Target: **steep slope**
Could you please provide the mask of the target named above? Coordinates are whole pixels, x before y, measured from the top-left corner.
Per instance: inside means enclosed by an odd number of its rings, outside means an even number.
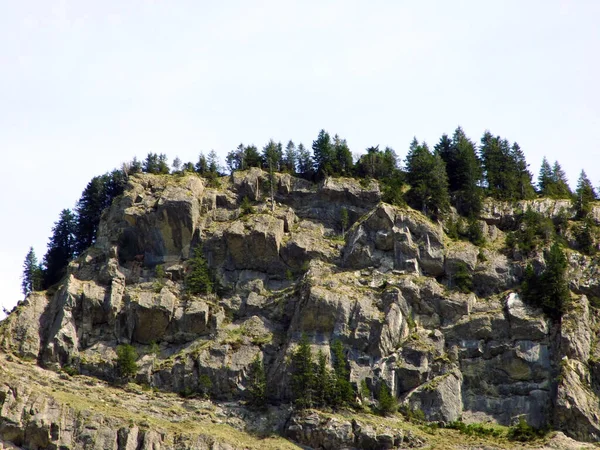
[[[597,346],[598,315],[587,300],[598,293],[594,260],[574,252],[570,256],[574,308],[558,323],[551,322],[542,312],[525,305],[516,292],[526,262],[501,254],[505,228],[515,221],[516,211],[532,207],[550,218],[569,209],[571,204],[548,200],[528,202],[517,206],[489,203],[479,221],[489,243],[485,248],[450,240],[441,227],[414,210],[382,204],[377,183],[362,186],[352,179],[328,179],[317,185],[286,175],[277,175],[274,205],[269,197],[268,174],[256,169],[221,179],[219,187],[208,187],[199,176],[133,176],[126,191],[103,215],[96,245],[70,264],[67,277],[51,291],[31,294],[1,325],[0,347],[8,354],[35,361],[43,368],[95,377],[108,382],[117,381],[116,348],[118,344],[134,344],[139,355],[136,382],[150,389],[189,395],[206,395],[222,403],[248,399],[250,363],[258,356],[266,367],[270,402],[282,406],[292,399],[289,358],[303,334],[308,336],[314,351],[321,350],[329,357],[333,340],[341,340],[350,366],[350,380],[356,387],[365,386],[371,393],[361,400],[368,405],[384,381],[405,408],[422,411],[428,421],[448,423],[462,418],[466,422],[490,421],[508,426],[521,416],[532,426],[556,428],[577,439],[591,441],[600,438],[600,418]],[[190,295],[184,284],[195,248],[201,248],[215,279],[216,294]],[[285,421],[272,428],[310,446],[317,429],[304,433],[311,423],[295,425],[283,406]],[[15,425],[0,427],[0,438],[17,443],[27,440],[29,448],[47,448],[19,436],[28,422],[13,421]],[[456,289],[455,277],[466,266],[473,292],[463,293]],[[75,422],[47,421],[48,430],[73,429]],[[340,237],[343,208],[353,225],[344,238]],[[363,445],[354,427],[347,441],[360,448],[382,448]],[[245,213],[240,206],[244,197],[254,202],[255,213]],[[178,445],[167,429],[160,448]],[[84,439],[80,432],[70,445],[78,449]],[[19,392],[17,376],[6,389]],[[115,433],[110,442],[127,442],[127,438]],[[204,448],[197,443],[190,437],[186,448]],[[426,437],[409,439],[412,445],[426,442]],[[134,440],[152,439],[142,432]],[[102,416],[112,421],[113,409]]]

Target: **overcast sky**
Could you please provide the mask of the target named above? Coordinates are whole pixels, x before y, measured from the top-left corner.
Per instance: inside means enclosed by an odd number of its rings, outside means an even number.
[[[599,182],[600,82],[600,1],[494,1],[326,1],[181,1],[177,0],[31,1],[0,0],[0,219],[0,304],[10,309],[21,298],[20,287],[23,260],[31,245],[41,259],[60,209],[73,207],[89,180],[136,156],[141,160],[150,151],[195,162],[200,151],[216,150],[221,157],[242,142],[262,147],[270,138],[310,145],[321,128],[345,138],[354,153],[373,145],[392,146],[403,159],[413,135],[433,145],[444,132],[451,134],[458,124],[477,142],[485,130],[519,143],[536,175],[544,155],[551,161],[559,159],[573,186],[582,167],[596,186]]]

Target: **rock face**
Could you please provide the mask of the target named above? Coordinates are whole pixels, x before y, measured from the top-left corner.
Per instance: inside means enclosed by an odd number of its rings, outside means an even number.
[[[188,395],[207,395],[218,401],[242,401],[248,397],[250,366],[257,356],[265,363],[270,401],[286,404],[292,396],[288,358],[303,334],[331,360],[330,346],[335,339],[341,341],[349,364],[351,384],[362,389],[362,401],[369,404],[383,382],[404,408],[422,411],[427,420],[446,423],[457,420],[488,421],[509,425],[522,417],[535,427],[552,426],[580,440],[600,439],[600,352],[596,347],[599,316],[586,297],[597,289],[590,260],[572,256],[572,290],[579,295],[560,324],[550,321],[542,312],[524,304],[517,293],[524,262],[511,260],[494,246],[483,248],[449,239],[441,226],[413,210],[380,203],[380,190],[374,182],[365,187],[351,179],[327,179],[318,185],[286,175],[278,175],[272,199],[266,172],[254,169],[220,180],[220,187],[209,187],[197,176],[170,177],[133,175],[125,192],[103,215],[96,244],[70,264],[67,275],[53,292],[33,293],[0,325],[0,346],[4,352],[36,362],[43,368],[69,370],[111,382],[119,378],[115,361],[117,345],[132,344],[139,354],[136,381],[151,388]],[[28,386],[7,384],[0,391],[1,410],[0,439],[30,448],[78,448],[92,433],[96,448],[171,448],[167,438],[147,430],[104,422],[92,432],[84,429],[72,411],[26,391]],[[313,448],[393,448],[419,440],[404,433],[377,430],[351,420],[333,419],[316,413],[292,416],[276,431]],[[513,206],[488,202],[481,217],[483,227],[501,237],[503,227],[512,227],[518,213],[529,207],[549,217],[573,213],[570,204],[543,199]],[[194,250],[200,248],[210,267],[217,293],[198,296],[187,293],[185,280]],[[16,411],[28,404],[42,415],[24,422]],[[467,272],[473,292],[460,292],[456,279]],[[342,236],[341,210],[347,210],[351,228]],[[243,197],[253,202],[254,213],[240,210]]]

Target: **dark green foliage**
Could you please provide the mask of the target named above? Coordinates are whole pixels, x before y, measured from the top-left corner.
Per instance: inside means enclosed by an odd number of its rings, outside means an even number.
[[[538,186],[539,192],[543,197],[560,198],[572,198],[572,193],[568,185],[566,175],[557,160],[552,167],[544,156],[538,179]]]
[[[357,162],[355,167],[355,171],[358,176],[364,178],[372,178],[380,180],[385,180],[393,176],[398,169],[398,162],[396,153],[390,147],[386,147],[383,152],[379,150],[379,146],[367,148],[367,153],[361,156]]]
[[[193,295],[208,294],[212,292],[213,288],[210,271],[208,264],[203,254],[201,247],[197,247],[194,251],[194,256],[190,260],[189,271],[185,279],[185,286],[186,292]]]
[[[258,409],[264,409],[267,405],[267,382],[263,362],[258,353],[250,365],[248,377],[249,379],[248,393],[249,391],[249,405]]]
[[[29,251],[26,256],[23,266],[23,272],[21,285],[23,294],[26,296],[32,292],[40,290],[42,287],[42,275],[43,277],[42,269],[35,254],[33,247],[30,247]]]
[[[438,154],[432,154],[424,142],[421,146],[415,138],[411,144],[410,150],[406,158],[407,178],[408,183],[411,187],[407,194],[409,202],[414,208],[421,210],[424,214],[428,214],[434,217],[438,217],[448,212],[450,204],[447,176],[444,162]]]
[[[300,143],[298,147],[297,156],[298,157],[297,164],[297,169],[298,173],[308,178],[313,173],[314,169],[313,160],[309,150],[301,143]]]
[[[468,436],[489,437],[493,437],[497,438],[502,436],[502,432],[499,428],[487,427],[485,425],[477,423],[470,424],[466,424],[460,420],[448,423],[445,428],[454,429],[459,431],[463,434]]]
[[[477,220],[473,219],[469,221],[468,226],[466,230],[466,238],[472,243],[477,246],[483,246],[485,243],[485,238],[481,224]]]
[[[245,146],[241,144],[234,150],[229,152],[226,157],[226,163],[231,173],[237,170],[245,170],[252,167],[262,167],[262,158],[255,146]]]
[[[426,417],[424,413],[421,409],[413,409],[406,405],[401,405],[398,410],[408,421],[415,423],[422,423],[426,421]]]
[[[314,362],[309,341],[307,336],[304,333],[296,350],[293,352],[291,360],[292,366],[292,383],[293,399],[296,406],[300,408],[309,408],[313,406],[315,401],[315,392],[314,394],[315,385]]]
[[[590,214],[593,202],[597,197],[596,192],[592,184],[588,178],[584,170],[582,170],[579,178],[575,195],[575,204],[578,218],[583,218]]]
[[[334,375],[333,393],[331,400],[332,406],[351,405],[355,399],[355,392],[349,380],[350,372],[347,359],[345,355],[342,343],[338,338],[331,343],[332,360]]]
[[[198,174],[203,175],[204,175],[209,172],[208,171],[208,161],[206,157],[202,151],[199,155],[199,157],[198,161],[195,166],[195,170]]]
[[[263,149],[262,160],[262,164],[265,169],[277,172],[282,170],[283,165],[283,158],[282,143],[276,143],[271,139]]]
[[[555,236],[554,222],[529,208],[519,219],[517,226],[517,230],[508,234],[506,242],[507,247],[513,249],[517,249],[525,254],[529,254],[542,245],[549,243]]]
[[[254,214],[255,210],[247,196],[244,196],[241,202],[240,207],[240,212],[242,216],[245,215]]]
[[[488,193],[492,197],[503,200],[517,200],[533,198],[535,194],[531,182],[531,173],[527,170],[528,165],[518,143],[511,145],[509,141],[498,136],[494,136],[487,130],[481,140],[480,153],[483,164]]]
[[[403,193],[403,187],[405,186],[404,179],[404,173],[396,169],[390,177],[381,180],[382,200],[387,203],[395,205],[405,205],[405,201]]]
[[[218,174],[221,169],[220,168],[219,159],[217,154],[215,150],[211,150],[208,155],[208,172],[211,174]]]
[[[211,378],[206,374],[201,374],[198,379],[198,392],[201,396],[209,399],[213,384]]]
[[[459,126],[455,131],[451,141],[447,135],[443,135],[440,141],[435,148],[436,153],[444,160],[448,177],[449,189],[454,204],[460,214],[470,217],[477,215],[481,211],[483,194],[481,184],[483,173],[481,162],[477,156],[474,143],[467,137]]]
[[[286,146],[285,153],[283,160],[283,170],[289,173],[294,174],[296,173],[298,162],[298,156],[299,158],[298,152],[294,143],[291,139]]]
[[[577,248],[583,253],[590,256],[596,254],[598,249],[595,243],[598,232],[598,228],[592,218],[586,217],[581,224],[578,225],[573,228],[573,233],[577,244]]]
[[[338,175],[345,176],[349,176],[353,169],[353,164],[352,155],[345,139],[341,139],[338,135],[335,135],[333,141],[333,154],[334,158],[333,165],[333,174]]]
[[[381,381],[379,388],[377,397],[378,403],[378,412],[382,415],[386,416],[391,415],[398,411],[398,403],[395,397],[391,393],[389,388],[385,382]]]
[[[180,158],[178,157],[176,157],[173,161],[172,165],[173,169],[173,173],[180,173],[181,168],[182,166],[182,162]]]
[[[325,176],[334,174],[335,158],[336,157],[334,148],[330,136],[326,131],[322,129],[317,138],[312,145],[314,163],[316,172],[320,176]]]
[[[117,170],[113,170],[112,172],[99,176],[94,177],[87,185],[76,205],[77,222],[75,232],[75,251],[78,255],[83,252],[95,242],[101,216],[104,209],[110,206],[115,198],[123,193],[127,179],[123,171]]]
[[[44,259],[44,264],[45,268],[44,272],[43,287],[47,288],[60,280],[65,275],[67,266],[69,262],[75,255],[75,249],[76,243],[75,239],[76,217],[69,209],[62,210],[59,218],[52,230],[53,233],[48,244],[48,249]]]
[[[170,173],[167,156],[164,154],[148,153],[147,157],[142,165],[142,170],[147,173],[154,174],[168,174]]]
[[[527,266],[521,289],[524,300],[528,303],[542,308],[546,314],[558,322],[566,310],[570,302],[570,293],[566,276],[568,264],[567,259],[562,249],[559,244],[555,242],[545,254],[546,266],[544,270],[539,274],[536,273],[531,265]]]
[[[544,437],[545,433],[541,430],[535,428],[528,424],[525,419],[521,416],[518,423],[510,427],[507,436],[511,441],[526,442],[533,441]]]
[[[116,367],[121,377],[128,379],[136,375],[138,368],[136,361],[137,361],[138,355],[135,349],[132,345],[125,344],[123,345],[119,345],[116,350],[117,356],[116,363]]]
[[[472,276],[469,271],[467,265],[461,261],[458,266],[456,271],[453,276],[453,284],[459,291],[463,293],[467,293],[472,292]]]
[[[319,350],[317,357],[317,363],[315,368],[314,383],[314,405],[317,407],[323,407],[331,402],[333,391],[333,384],[335,381],[327,365],[327,359],[322,350]]]

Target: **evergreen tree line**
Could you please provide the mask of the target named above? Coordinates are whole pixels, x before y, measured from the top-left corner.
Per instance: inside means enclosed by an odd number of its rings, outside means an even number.
[[[229,173],[254,167],[260,167],[271,172],[286,172],[315,181],[325,176],[344,176],[379,180],[385,202],[395,204],[406,203],[434,218],[444,216],[453,205],[460,214],[469,219],[475,218],[480,211],[485,196],[508,201],[529,199],[539,196],[574,199],[579,218],[585,219],[591,211],[591,203],[598,198],[596,191],[583,169],[580,176],[575,194],[570,190],[565,173],[557,160],[551,165],[544,157],[535,188],[524,153],[519,145],[485,131],[478,146],[458,127],[451,137],[444,133],[432,151],[426,143],[413,138],[403,165],[394,150],[388,147],[381,151],[378,146],[369,147],[355,162],[345,139],[321,130],[309,149],[290,140],[285,147],[271,139],[260,152],[256,146],[241,144],[226,155],[226,162]],[[123,189],[129,175],[142,172],[156,174],[195,172],[211,181],[224,173],[216,153],[213,149],[207,156],[200,152],[197,163],[183,163],[176,157],[170,170],[166,154],[149,153],[143,162],[135,158],[121,169],[93,178],[86,187],[74,210],[63,210],[53,228],[46,255],[39,264],[32,248],[26,257],[22,285],[24,294],[40,288],[47,288],[60,280],[69,261],[94,243],[102,212]]]

